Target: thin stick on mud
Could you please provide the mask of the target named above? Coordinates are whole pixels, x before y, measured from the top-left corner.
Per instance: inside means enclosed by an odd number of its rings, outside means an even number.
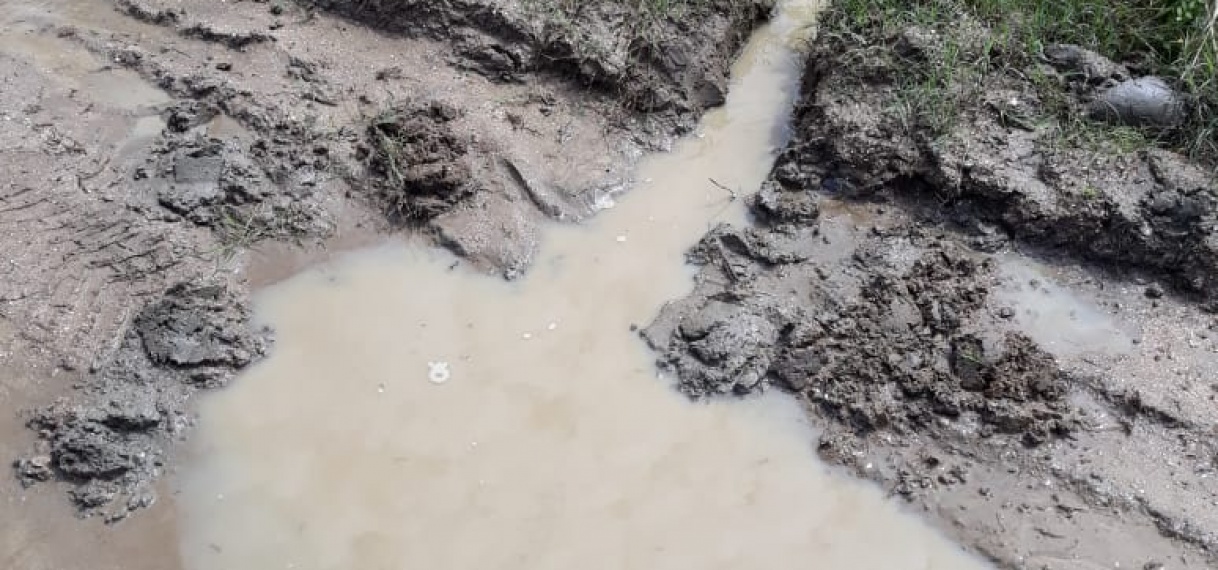
[[[712,184],[728,193],[730,197],[730,201],[734,201],[738,199],[738,195],[736,191],[719,182],[712,178],[707,178]]]

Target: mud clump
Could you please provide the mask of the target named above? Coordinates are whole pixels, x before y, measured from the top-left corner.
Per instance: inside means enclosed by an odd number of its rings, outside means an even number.
[[[373,119],[367,130],[367,146],[360,152],[367,157],[373,195],[382,203],[390,218],[400,223],[427,221],[449,210],[472,196],[476,191],[469,161],[469,143],[456,135],[449,124],[458,117],[458,110],[440,103],[397,107],[384,111]]]
[[[1195,452],[1170,442],[1209,440],[1210,411],[1191,404],[1212,394],[1177,395],[1188,373],[1171,359],[1201,345],[1177,339],[1147,350],[1136,335],[1196,326],[1210,331],[1218,283],[1218,181],[1212,171],[1149,139],[1129,139],[1131,128],[1088,119],[1094,102],[1135,77],[1129,67],[1072,44],[1050,45],[1034,58],[1022,59],[996,47],[992,32],[962,4],[952,3],[951,24],[929,18],[891,21],[946,5],[830,8],[810,49],[791,136],[759,192],[749,200],[754,226],[717,226],[689,251],[688,261],[699,268],[692,294],[669,303],[642,333],[679,391],[695,399],[779,389],[796,397],[819,432],[815,447],[822,457],[910,502],[956,539],[1001,567],[1057,567],[1044,552],[1069,551],[1073,560],[1140,565],[1170,554],[1184,567],[1212,567],[1217,519],[1207,508],[1193,509],[1198,493],[1211,498],[1208,463],[1202,475],[1168,466],[1188,463]],[[1087,301],[1053,299],[1040,281],[1044,275],[1069,275],[1071,289],[1086,287]],[[1047,327],[1028,315],[1051,313],[1054,301],[1068,305]],[[1212,368],[1208,344],[1197,352],[1198,371]],[[1118,123],[1156,123],[1140,117],[1104,117]],[[1074,331],[1093,333],[1103,341],[1070,338]],[[1160,404],[1145,410],[1145,393]],[[1171,292],[1148,280],[1175,285]]]
[[[84,515],[102,515],[108,521],[118,520],[155,501],[154,483],[163,470],[172,439],[191,423],[186,402],[197,389],[221,387],[265,352],[267,337],[251,329],[248,305],[225,285],[182,284],[170,288],[160,299],[144,308],[133,320],[117,350],[82,382],[79,393],[32,413],[27,425],[42,439],[38,450],[14,463],[18,478],[27,486],[55,479],[71,484],[70,496]]]
[[[661,367],[674,371],[681,391],[695,398],[724,393],[745,394],[771,384],[803,395],[807,402],[860,435],[881,431],[911,434],[937,426],[936,418],[977,422],[980,435],[1013,434],[1031,445],[1071,431],[1073,419],[1062,401],[1066,379],[1050,356],[1018,332],[993,333],[984,309],[992,271],[988,263],[947,242],[908,227],[864,238],[836,264],[808,262],[825,256],[819,249],[841,248],[812,235],[812,229],[784,244],[774,240],[765,247],[739,247],[765,235],[724,226],[709,235],[691,253],[691,260],[703,266],[698,293],[646,331],[650,343],[663,351]],[[904,259],[911,251],[921,252],[911,264]],[[782,297],[765,294],[775,290],[793,292]],[[722,292],[707,283],[730,283]]]

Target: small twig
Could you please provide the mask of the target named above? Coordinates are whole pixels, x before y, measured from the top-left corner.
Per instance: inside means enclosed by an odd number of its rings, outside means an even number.
[[[738,199],[738,195],[736,191],[719,182],[712,178],[707,178],[712,184],[728,193],[732,202]]]

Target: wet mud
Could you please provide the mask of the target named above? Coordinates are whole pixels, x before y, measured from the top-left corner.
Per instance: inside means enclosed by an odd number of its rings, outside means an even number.
[[[276,350],[228,389],[211,394],[200,406],[200,421],[179,479],[185,566],[196,570],[280,567],[327,569],[407,566],[557,568],[581,565],[662,568],[777,568],[810,559],[817,565],[869,568],[980,568],[985,565],[884,500],[875,488],[829,472],[815,459],[801,408],[783,395],[697,404],[688,402],[654,369],[648,349],[631,331],[670,296],[688,290],[690,274],[681,262],[684,250],[713,222],[742,219],[741,202],[692,172],[703,173],[729,188],[753,188],[765,177],[783,133],[800,61],[788,49],[800,39],[804,2],[792,2],[773,24],[760,31],[737,64],[727,105],[707,115],[697,134],[639,164],[642,185],[584,224],[548,226],[533,270],[511,282],[475,273],[451,257],[397,242],[342,256],[259,292],[258,316],[277,330]]]
[[[403,232],[452,250],[480,270],[512,278],[524,275],[535,259],[542,222],[586,220],[627,186],[634,162],[647,149],[665,147],[708,107],[721,103],[728,64],[753,28],[763,22],[772,4],[706,5],[676,28],[648,28],[647,42],[680,36],[690,51],[665,62],[631,44],[603,53],[560,53],[562,41],[609,43],[634,9],[615,3],[540,18],[537,6],[505,5],[501,23],[480,18],[490,5],[253,3],[213,6],[137,0],[11,4],[3,19],[5,88],[0,158],[10,176],[0,190],[0,232],[8,258],[0,291],[0,316],[15,329],[3,352],[33,359],[75,381],[5,412],[20,415],[31,429],[13,469],[24,486],[53,480],[65,485],[81,513],[115,521],[156,501],[156,481],[172,462],[172,449],[192,421],[190,398],[199,389],[220,387],[264,352],[266,334],[249,326],[245,299],[251,281],[246,262],[290,243],[315,251],[371,234]],[[684,34],[695,28],[715,31],[724,41],[703,44]],[[611,89],[629,75],[641,91]],[[617,75],[605,74],[617,58],[627,58]]]
[[[743,105],[782,106],[799,94],[792,120],[761,121],[748,149],[710,139],[728,152],[674,174],[634,168],[645,153],[672,148],[680,134],[717,138],[725,114],[707,114],[709,128],[694,130],[704,112],[726,102],[729,64],[775,3],[702,1],[673,18],[654,18],[634,3],[360,1],[193,3],[153,0],[8,2],[0,16],[0,248],[0,415],[15,478],[1,491],[22,522],[0,531],[0,564],[21,568],[172,566],[183,563],[164,537],[178,516],[162,476],[176,471],[200,393],[224,386],[273,346],[251,316],[249,289],[275,283],[332,252],[394,233],[457,254],[446,263],[525,284],[591,250],[633,272],[628,250],[578,249],[584,229],[545,230],[555,222],[594,224],[630,187],[653,193],[697,182],[702,202],[659,201],[610,231],[616,244],[680,246],[666,232],[706,234],[685,257],[697,270],[693,293],[682,278],[618,280],[608,295],[674,298],[640,331],[676,390],[697,401],[780,391],[797,400],[815,435],[794,420],[775,430],[773,456],[787,457],[808,438],[822,458],[900,498],[966,548],[1006,568],[1207,568],[1218,545],[1218,453],[1212,437],[1218,388],[1208,376],[1217,364],[1215,174],[1167,150],[1072,149],[1027,120],[1045,102],[1018,76],[989,74],[957,129],[941,133],[903,113],[893,70],[922,61],[935,44],[916,29],[888,37],[821,34],[810,45],[801,82],[784,76]],[[1049,46],[1042,71],[1073,91],[1072,105],[1088,110],[1130,71],[1074,46]],[[110,523],[148,509],[104,535],[63,520],[69,504]],[[194,535],[182,545],[192,563],[241,555]],[[228,512],[195,499],[193,526],[224,534]],[[396,552],[375,533],[357,537],[370,561]],[[598,324],[642,325],[654,315],[605,315]],[[774,489],[811,504],[807,491],[781,477]],[[819,529],[812,508],[778,518]],[[435,266],[419,267],[442,288],[452,286]],[[725,498],[750,481],[720,480]],[[575,353],[599,343],[591,326]],[[694,209],[698,215],[674,221],[668,211]],[[744,52],[743,65],[773,54]],[[547,252],[546,239],[570,242]]]
[[[812,46],[792,133],[768,180],[749,199],[751,222],[715,227],[687,256],[699,269],[695,292],[668,305],[642,333],[684,392],[695,400],[776,390],[793,393],[822,432],[816,443],[820,456],[908,501],[955,538],[1004,568],[1207,568],[1213,564],[1218,520],[1214,516],[1213,384],[1207,378],[1215,362],[1212,255],[1215,179],[1211,171],[1169,151],[1150,149],[1132,153],[1049,144],[1050,133],[1011,120],[1009,104],[1035,104],[1032,87],[999,72],[983,79],[985,98],[967,103],[960,126],[941,133],[902,114],[898,67],[917,57],[916,29],[895,37],[821,34]]]

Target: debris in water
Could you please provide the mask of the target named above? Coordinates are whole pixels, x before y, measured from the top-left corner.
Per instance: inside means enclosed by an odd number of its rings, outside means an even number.
[[[710,182],[719,189],[723,190],[729,194],[730,200],[734,202],[738,199],[738,195],[736,191],[729,187],[719,182],[712,178],[708,178],[709,182]]]
[[[429,372],[428,374],[430,382],[434,384],[442,384],[446,382],[450,379],[451,375],[449,368],[449,363],[444,361],[437,362],[428,362]]]
[[[623,243],[627,241],[627,236],[625,235],[621,235],[617,236],[616,241],[619,243]]]
[[[557,322],[551,322],[547,327],[548,332],[549,331],[555,331],[558,326]]]
[[[521,337],[525,340],[531,340],[533,336],[531,333],[523,333]]]

